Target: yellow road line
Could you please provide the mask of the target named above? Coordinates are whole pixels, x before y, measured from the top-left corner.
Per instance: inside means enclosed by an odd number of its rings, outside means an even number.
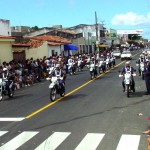
[[[115,68],[119,66],[125,62],[126,61],[124,61],[120,63],[114,67],[104,73],[103,73],[99,75],[95,78],[93,80],[89,80],[89,81],[83,84],[77,88],[66,94],[65,95],[64,97],[59,98],[53,102],[52,102],[45,106],[41,108],[27,116],[24,118],[28,119],[36,115],[44,110],[58,102],[64,98],[72,94],[73,93],[74,93],[84,87],[90,83],[94,81],[98,78],[99,78],[104,75],[106,74]],[[138,53],[133,56],[134,57],[140,53]]]

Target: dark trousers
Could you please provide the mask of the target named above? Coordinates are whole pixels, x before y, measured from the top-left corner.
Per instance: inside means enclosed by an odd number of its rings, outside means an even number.
[[[145,81],[146,87],[148,93],[150,93],[150,76],[146,76],[144,77]]]

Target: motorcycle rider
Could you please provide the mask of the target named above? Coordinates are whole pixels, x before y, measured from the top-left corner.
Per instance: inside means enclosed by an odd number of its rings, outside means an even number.
[[[90,68],[93,64],[94,66],[93,70],[94,68],[93,72],[94,70],[94,76],[96,77],[98,73],[97,72],[97,68],[96,63],[97,63],[94,57],[92,57],[90,63]]]
[[[57,77],[58,76],[62,77],[62,79],[58,79],[59,85],[62,87],[64,87],[65,81],[65,74],[63,70],[60,66],[60,64],[56,64],[55,68],[56,68],[53,72],[51,76]]]
[[[4,85],[4,91],[6,90],[9,91],[10,90],[9,87],[11,83],[11,82],[15,80],[15,75],[12,71],[12,69],[8,70],[5,66],[5,68],[3,68],[2,76]],[[15,85],[13,83],[13,89],[15,89]],[[5,94],[6,93],[4,93],[4,94]]]
[[[131,68],[131,64],[130,61],[126,61],[128,62],[125,62],[125,66],[121,69],[121,73],[119,74],[123,75],[126,74],[127,71],[130,71],[132,75],[133,73],[134,74],[136,70],[132,67]],[[134,93],[135,91],[135,84],[133,76],[132,76],[131,81],[132,79],[132,89]],[[125,86],[124,79],[126,78],[123,78],[122,83],[123,88],[123,92],[125,92]]]

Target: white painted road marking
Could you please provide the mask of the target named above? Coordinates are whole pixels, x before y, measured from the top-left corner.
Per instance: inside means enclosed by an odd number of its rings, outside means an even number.
[[[17,121],[15,122],[21,121],[25,119],[24,117],[20,117],[16,118],[0,118],[0,122],[6,122],[4,121],[8,122],[11,121],[9,122],[13,121]]]
[[[55,150],[68,136],[72,133],[68,132],[56,132],[54,133],[46,140],[40,145],[34,150]]]
[[[70,132],[55,132],[51,135],[43,142],[41,144],[35,145],[35,150],[56,150],[59,145],[61,150],[61,144],[66,141],[64,140],[72,133]],[[39,133],[39,132],[30,131],[26,131],[21,133],[20,134],[0,147],[0,150],[15,150],[19,148],[25,144],[29,150],[31,145],[26,145],[27,144],[26,142],[33,138],[35,135]],[[81,141],[77,146],[75,149],[76,150],[96,150],[98,146],[99,146],[105,135],[104,133],[88,133]],[[116,150],[138,150],[139,145],[140,141],[140,135],[122,135],[119,142]],[[6,134],[9,131],[0,131],[0,137]],[[105,147],[106,150],[108,146],[109,147],[108,143]],[[107,141],[104,142],[107,143]],[[33,140],[32,142],[34,142]],[[72,142],[74,142],[73,140]],[[2,144],[1,142],[0,144]]]
[[[92,133],[88,133],[78,146],[77,146],[75,150],[96,150],[96,149],[102,140],[105,134]]]
[[[0,131],[0,137],[8,132],[9,131]]]
[[[138,148],[140,140],[140,135],[122,135],[122,136],[119,142],[118,146],[116,150],[138,150]]]
[[[0,147],[0,150],[15,150],[25,143],[37,134],[40,132],[23,132],[17,136],[10,141],[5,144],[4,145]]]

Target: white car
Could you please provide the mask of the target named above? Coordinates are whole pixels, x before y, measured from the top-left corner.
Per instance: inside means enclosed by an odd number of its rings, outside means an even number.
[[[121,55],[121,60],[131,59],[130,60],[132,59],[132,55],[130,51],[123,51]]]
[[[120,58],[121,54],[122,53],[118,50],[119,51],[113,51],[112,54],[114,57],[119,58]]]

